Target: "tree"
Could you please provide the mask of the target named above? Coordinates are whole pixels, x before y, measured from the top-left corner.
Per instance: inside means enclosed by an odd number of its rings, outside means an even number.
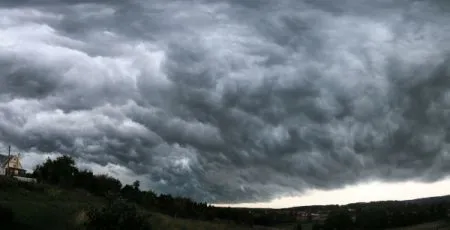
[[[133,182],[133,187],[135,190],[139,190],[140,185],[140,181],[138,180],[137,180]]]
[[[355,225],[358,227],[365,229],[383,229],[387,227],[388,227],[388,217],[385,209],[381,207],[366,207],[364,208],[363,208],[357,213],[356,218]]]
[[[59,157],[54,160],[49,159],[41,165],[38,165],[33,172],[33,176],[39,181],[44,181],[51,184],[55,184],[60,185],[66,187],[72,186],[75,181],[75,176],[78,171],[75,165],[75,161],[69,156],[65,155]]]
[[[81,170],[76,174],[74,182],[74,185],[79,188],[82,188],[88,191],[93,192],[95,185],[95,177],[93,173],[91,171],[87,170]]]
[[[343,209],[341,210],[332,211],[329,215],[325,222],[325,229],[346,230],[352,229],[353,225],[353,223],[352,219],[350,215],[346,210]]]
[[[103,195],[111,193],[112,194],[119,194],[121,190],[122,186],[121,182],[118,180],[109,176],[105,175],[98,175],[94,176],[94,183],[93,192],[97,194],[98,195]]]
[[[121,189],[120,193],[122,196],[123,197],[130,201],[133,201],[140,204],[141,202],[141,198],[142,192],[138,190],[134,189],[136,188],[127,184]]]

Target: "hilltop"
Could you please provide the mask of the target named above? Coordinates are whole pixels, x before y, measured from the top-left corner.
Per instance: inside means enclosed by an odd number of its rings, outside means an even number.
[[[110,203],[119,200],[124,201],[123,208],[135,215],[133,212],[144,215],[152,229],[255,229],[254,217],[246,210],[223,208],[218,208],[183,197],[175,197],[165,194],[157,194],[152,191],[141,191],[140,182],[136,181],[131,185],[122,185],[120,181],[107,175],[94,175],[91,171],[78,169],[75,165],[74,160],[68,156],[63,156],[53,160],[49,159],[42,164],[37,166],[33,173],[27,175],[36,179],[38,183],[31,183],[0,175],[0,220],[8,221],[8,209],[14,214],[14,226],[23,226],[23,229],[86,229],[82,227],[91,220],[87,214],[92,210],[109,207]],[[117,210],[117,212],[124,212],[124,210]],[[129,218],[123,216],[117,218]]]
[[[66,189],[51,185],[43,184],[34,184],[18,181],[12,178],[0,176],[0,207],[9,208],[13,211],[13,219],[15,229],[38,230],[43,229],[52,230],[71,229],[78,230],[83,229],[83,225],[86,221],[85,215],[88,210],[95,207],[101,207],[107,204],[107,199],[92,194],[80,189]],[[247,227],[243,227],[230,223],[210,222],[194,220],[175,218],[169,216],[161,213],[144,210],[143,208],[138,208],[139,211],[148,215],[149,221],[153,229],[194,229],[232,229],[241,230],[250,229]],[[2,223],[6,223],[3,218],[5,217],[0,208],[0,219]]]

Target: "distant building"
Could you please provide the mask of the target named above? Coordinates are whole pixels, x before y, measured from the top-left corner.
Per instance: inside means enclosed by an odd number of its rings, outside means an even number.
[[[20,154],[15,155],[11,155],[9,154],[8,156],[2,155],[0,155],[0,175],[13,176],[23,176],[26,174],[26,170],[25,169],[24,170],[20,161]]]
[[[322,223],[323,222],[327,219],[328,215],[327,213],[317,212],[302,211],[298,211],[294,213],[296,220],[301,221],[309,221]]]
[[[304,211],[299,211],[294,214],[296,218],[296,220],[300,221],[304,221],[308,220],[309,213],[308,213]]]

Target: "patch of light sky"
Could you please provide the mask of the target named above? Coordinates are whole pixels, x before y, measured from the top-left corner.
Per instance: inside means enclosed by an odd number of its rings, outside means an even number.
[[[363,183],[355,186],[350,186],[340,189],[326,191],[320,190],[310,190],[306,192],[302,196],[286,197],[275,199],[269,202],[232,204],[214,204],[215,206],[222,207],[236,207],[259,208],[284,208],[300,206],[337,204],[342,205],[351,203],[362,202],[397,200],[408,200],[427,197],[440,196],[448,195],[450,190],[450,178],[447,178],[438,182],[430,183],[410,182],[392,183],[388,183],[376,181],[367,183]]]

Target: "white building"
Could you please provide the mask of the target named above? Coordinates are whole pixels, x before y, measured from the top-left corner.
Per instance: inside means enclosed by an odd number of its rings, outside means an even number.
[[[20,154],[16,154],[18,155],[10,155],[8,156],[4,155],[0,155],[0,175],[20,176],[24,176],[26,172],[27,171],[22,168],[22,165],[20,161]]]

